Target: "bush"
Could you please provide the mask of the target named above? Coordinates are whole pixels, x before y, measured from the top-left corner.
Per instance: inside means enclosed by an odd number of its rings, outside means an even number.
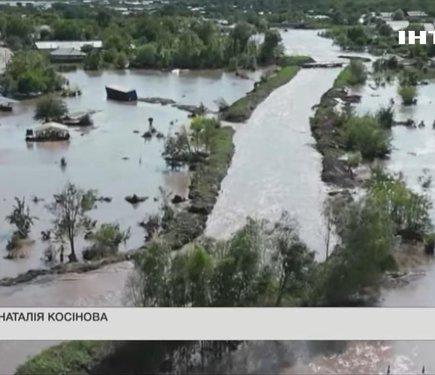
[[[126,231],[121,231],[119,224],[102,224],[98,230],[94,233],[89,236],[89,240],[94,244],[83,252],[83,258],[87,260],[101,259],[101,258],[116,254],[118,251],[119,246],[122,242],[126,242],[130,236],[130,228]]]
[[[379,169],[375,169],[372,174],[372,178],[368,182],[369,193],[373,200],[378,206],[383,207],[389,214],[395,225],[395,231],[406,239],[422,239],[431,229],[431,222],[429,214],[429,210],[431,207],[431,201],[425,196],[411,191],[406,185],[401,176],[396,177],[385,173]]]
[[[20,199],[17,197],[15,197],[16,204],[13,208],[11,214],[6,217],[6,221],[10,224],[16,226],[15,234],[21,239],[27,238],[28,234],[30,233],[30,229],[34,222],[36,218],[30,214],[30,208],[26,204],[24,198]]]
[[[357,85],[362,84],[366,81],[367,77],[367,71],[365,66],[360,60],[352,59],[349,65],[341,71],[334,83],[334,87],[340,88],[346,86],[353,86]]]
[[[210,239],[194,244],[175,256],[171,256],[170,250],[165,242],[152,242],[136,260],[138,274],[131,284],[132,289],[131,293],[138,305],[143,306],[246,306],[299,305],[306,298],[312,275],[314,263],[314,254],[299,239],[292,223],[285,214],[281,222],[274,224],[249,219],[246,225],[235,233],[229,240],[218,242]]]
[[[382,127],[386,129],[390,129],[392,127],[394,118],[394,111],[392,107],[390,106],[391,107],[381,108],[376,114],[376,118],[379,123]]]
[[[101,68],[102,62],[101,55],[99,51],[92,51],[86,55],[84,62],[84,69],[87,70],[98,70]]]
[[[154,68],[158,58],[157,53],[156,45],[149,43],[138,48],[133,62],[134,67],[139,68]]]
[[[54,70],[50,65],[46,57],[38,52],[34,51],[22,51],[16,53],[8,64],[4,75],[0,80],[0,84],[3,88],[3,94],[8,95],[34,95],[44,93],[52,92],[60,89],[64,79],[58,74]]]
[[[389,214],[372,200],[368,199],[350,205],[342,213],[343,218],[337,222],[342,224],[336,229],[342,239],[342,243],[321,266],[314,297],[313,302],[318,304],[330,306],[342,306],[360,303],[359,294],[364,287],[375,285],[377,281],[385,270],[395,266],[391,254],[393,243],[393,227]]]
[[[384,130],[372,116],[364,116],[362,117],[351,117],[347,122],[345,126],[345,139],[347,147],[351,150],[356,151],[360,151],[363,157],[367,159],[372,159],[376,157],[384,157],[390,152],[390,138],[386,130]]]
[[[46,374],[48,375],[74,373],[78,373],[95,361],[100,357],[104,358],[103,351],[104,341],[74,341],[63,343],[43,351],[39,355],[28,360],[16,370],[16,374]]]
[[[68,110],[66,104],[61,98],[51,95],[45,97],[38,100],[36,107],[34,118],[37,120],[42,120],[46,121],[59,119],[61,117],[67,114]]]
[[[407,85],[405,86],[401,86],[398,91],[398,93],[401,97],[404,105],[410,105],[415,104],[416,101],[417,91],[416,87]]]

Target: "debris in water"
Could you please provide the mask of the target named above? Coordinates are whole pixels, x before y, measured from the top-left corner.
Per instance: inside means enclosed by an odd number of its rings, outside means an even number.
[[[65,157],[62,157],[60,160],[60,164],[62,169],[66,168],[67,164]]]
[[[134,205],[145,201],[149,198],[145,196],[139,196],[135,194],[134,194],[126,197],[125,198],[126,201]]]

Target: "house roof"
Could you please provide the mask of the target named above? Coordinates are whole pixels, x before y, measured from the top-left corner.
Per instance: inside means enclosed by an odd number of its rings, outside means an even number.
[[[35,42],[36,48],[40,50],[45,50],[68,49],[72,49],[81,50],[82,47],[89,45],[95,48],[102,48],[103,45],[101,40],[90,40],[88,41],[41,41]]]
[[[136,91],[134,89],[120,86],[118,85],[106,85],[106,88],[114,90],[121,92],[127,93],[132,91]]]
[[[409,17],[426,17],[428,16],[426,12],[422,11],[408,11],[407,14]]]
[[[52,130],[63,131],[67,131],[68,133],[68,127],[59,123],[55,122],[48,122],[39,126],[34,130],[37,131],[44,131],[54,129]]]
[[[83,52],[82,52],[79,50],[71,48],[59,48],[50,52],[50,56],[55,56],[53,57],[60,56],[68,56],[83,57],[87,55]]]

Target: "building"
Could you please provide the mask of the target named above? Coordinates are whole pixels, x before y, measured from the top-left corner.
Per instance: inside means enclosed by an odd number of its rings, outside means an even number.
[[[388,22],[386,21],[391,21],[393,18],[393,13],[391,12],[380,12],[379,14],[379,18],[382,20]]]
[[[137,95],[136,90],[132,89],[127,89],[122,87],[116,86],[106,86],[106,90],[107,98],[109,99],[121,101],[137,101]]]
[[[27,129],[26,134],[26,141],[29,142],[59,141],[65,141],[69,140],[70,136],[69,132],[67,127],[61,124],[53,122],[49,122],[39,126],[34,129]]]
[[[79,62],[83,61],[86,55],[87,54],[79,50],[70,48],[68,49],[64,48],[60,48],[50,52],[50,60],[55,63],[68,63]]]
[[[104,46],[101,40],[89,40],[87,41],[41,41],[35,42],[36,48],[41,51],[46,51],[48,52],[59,49],[67,49],[82,50],[82,48],[86,46],[90,46],[95,49],[100,49]]]
[[[429,17],[428,16],[428,14],[426,12],[422,11],[407,11],[406,14],[408,19],[411,20],[417,20],[421,19]]]

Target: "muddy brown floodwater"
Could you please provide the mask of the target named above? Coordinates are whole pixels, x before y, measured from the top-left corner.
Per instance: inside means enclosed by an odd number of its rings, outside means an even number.
[[[0,209],[0,278],[15,276],[28,270],[48,266],[41,260],[47,244],[40,241],[40,231],[50,229],[52,218],[46,209],[46,204],[52,201],[54,193],[59,192],[68,180],[85,189],[97,189],[100,195],[113,198],[111,203],[100,202],[97,209],[91,212],[91,216],[101,222],[119,222],[124,229],[130,227],[132,234],[124,249],[135,248],[143,244],[145,232],[137,224],[159,210],[161,202],[154,199],[159,199],[159,185],[175,194],[186,195],[189,182],[188,174],[184,172],[169,172],[162,157],[163,140],[154,139],[146,142],[141,136],[148,126],[148,117],[154,118],[154,126],[165,135],[176,131],[179,126],[188,122],[187,113],[172,107],[146,103],[128,104],[105,100],[105,84],[115,84],[136,88],[140,97],[153,96],[169,98],[181,103],[198,105],[202,102],[209,108],[215,110],[221,97],[230,102],[242,96],[253,87],[255,76],[250,79],[241,79],[231,74],[220,72],[180,72],[176,74],[145,71],[109,72],[89,74],[81,70],[65,74],[71,85],[80,87],[83,92],[82,97],[66,99],[70,112],[94,110],[94,125],[89,128],[71,128],[72,137],[69,142],[28,144],[24,140],[26,130],[37,125],[33,117],[36,101],[24,101],[16,105],[12,114],[0,113]],[[12,210],[14,196],[25,197],[30,205],[32,214],[39,217],[32,229],[31,238],[37,242],[27,250],[25,258],[14,260],[4,260],[6,244],[13,230],[2,218]],[[147,201],[134,207],[123,199],[133,193],[149,197]],[[68,166],[62,170],[59,162],[64,156]],[[30,200],[35,196],[43,200],[35,204]]]
[[[88,129],[72,128],[70,142],[27,145],[24,140],[26,129],[38,125],[33,119],[35,101],[30,100],[17,103],[12,114],[0,113],[0,278],[15,276],[30,269],[47,267],[42,258],[46,244],[40,241],[40,231],[50,229],[52,219],[45,207],[52,199],[52,195],[58,192],[68,180],[85,189],[97,189],[100,195],[112,197],[112,203],[99,203],[98,208],[90,214],[101,222],[119,222],[123,228],[131,227],[132,235],[122,251],[140,246],[144,243],[144,231],[138,226],[138,222],[160,210],[159,191],[160,186],[175,194],[186,195],[190,178],[186,172],[169,172],[161,156],[163,142],[155,139],[147,142],[140,136],[148,127],[148,117],[154,117],[154,126],[165,135],[176,131],[179,126],[188,122],[187,113],[172,107],[146,103],[126,104],[106,100],[104,86],[110,83],[135,88],[141,97],[153,96],[173,99],[179,103],[197,105],[202,103],[211,110],[217,110],[217,102],[221,97],[230,103],[250,91],[261,72],[250,74],[250,79],[241,79],[232,74],[216,71],[202,71],[198,72],[180,71],[169,73],[150,71],[105,72],[100,74],[89,74],[81,70],[65,74],[71,85],[80,87],[83,93],[82,97],[65,99],[71,112],[90,110],[98,111],[93,115],[94,125]],[[8,288],[0,288],[0,306],[123,306],[129,304],[125,299],[125,282],[131,272],[132,263],[124,262],[84,274],[72,274],[42,277],[31,282]],[[14,196],[25,197],[31,208],[32,214],[38,217],[30,235],[36,242],[29,248],[25,257],[17,260],[7,260],[5,246],[13,230],[3,219],[11,211]],[[2,356],[0,370],[12,368],[29,354],[29,350],[24,342],[8,357]],[[133,193],[150,197],[147,201],[133,208],[123,197]],[[59,162],[62,157],[66,157],[67,167],[62,171]],[[4,353],[8,343],[0,343],[0,352]],[[34,196],[43,199],[38,204],[31,201]],[[41,346],[31,345],[34,351]],[[82,240],[78,246],[82,247],[86,245]]]
[[[227,175],[223,181],[220,195],[208,222],[206,234],[212,237],[225,237],[242,226],[247,216],[272,220],[278,220],[284,209],[293,217],[298,224],[301,237],[323,260],[325,252],[322,207],[326,194],[326,186],[321,180],[321,156],[315,149],[315,142],[311,135],[309,120],[312,106],[318,103],[322,94],[331,87],[340,70],[334,69],[329,70],[310,69],[300,71],[291,82],[274,91],[264,102],[260,104],[246,123],[238,126],[234,139],[236,151]]]
[[[94,117],[96,125],[82,136],[80,131],[74,131],[70,144],[51,147],[36,146],[28,149],[23,141],[25,129],[34,125],[32,118],[34,104],[30,102],[19,106],[18,115],[8,118],[0,117],[0,213],[8,212],[14,195],[36,195],[48,198],[69,179],[84,187],[98,188],[101,194],[114,197],[112,204],[101,204],[96,217],[135,227],[136,222],[159,207],[152,199],[135,209],[123,202],[124,195],[134,192],[155,196],[158,186],[170,184],[174,190],[187,188],[186,177],[167,174],[160,156],[161,146],[156,140],[146,144],[133,130],[145,130],[147,117],[154,117],[156,126],[166,134],[171,127],[169,121],[186,122],[186,114],[175,109],[142,103],[132,106],[105,101],[103,84],[110,83],[136,87],[140,96],[155,96],[168,97],[187,104],[204,104],[212,108],[219,95],[230,102],[249,90],[253,83],[220,73],[206,75],[187,73],[174,74],[145,72],[109,73],[90,75],[80,71],[67,75],[72,84],[78,83],[85,92],[80,99],[67,99],[71,110],[95,109],[100,110]],[[321,260],[323,255],[321,205],[327,188],[320,180],[321,157],[315,150],[309,127],[310,106],[318,103],[321,96],[331,85],[339,70],[313,70],[300,72],[291,82],[277,90],[258,107],[246,124],[237,125],[235,137],[236,152],[215,208],[208,221],[207,235],[226,236],[241,226],[248,215],[275,220],[283,210],[287,210],[299,223],[302,238],[316,251]],[[434,371],[433,344],[417,342],[352,342],[316,344],[276,342],[248,343],[233,354],[233,364],[241,363],[243,368],[258,373],[368,373],[385,373],[388,363],[395,373],[416,373],[424,364],[429,371]],[[39,278],[30,283],[8,288],[0,288],[0,305],[95,306],[117,306],[129,303],[124,299],[125,283],[132,267],[131,263],[125,262],[81,275],[68,275]],[[406,118],[411,110],[418,121],[424,118],[429,127],[419,130],[393,128],[394,150],[387,166],[392,170],[402,170],[412,186],[418,189],[418,175],[432,172],[435,159],[435,132],[431,128],[432,123],[430,105],[435,98],[434,85],[421,88],[418,107],[397,109]],[[427,275],[404,288],[383,291],[383,306],[435,306],[435,266],[426,263]],[[331,41],[320,37],[313,30],[290,30],[282,34],[287,53],[310,55],[320,61],[337,60],[340,51]],[[1,342],[0,352],[9,354],[1,362],[2,369],[11,369],[51,343],[45,342],[40,345],[31,342],[18,345]],[[29,269],[25,259],[14,263],[0,260],[0,274],[12,275]],[[360,111],[373,110],[384,100],[382,91],[375,93],[366,91]],[[50,221],[40,203],[32,207],[42,218],[34,235]],[[12,231],[2,223],[0,227],[0,237],[3,245]],[[68,163],[65,173],[60,170],[58,163],[61,156],[66,156]],[[131,240],[131,245],[142,242],[143,233],[138,230]],[[32,264],[40,264],[40,252],[34,252]],[[394,96],[396,88],[390,88],[390,93]],[[422,172],[423,165],[430,169]]]

